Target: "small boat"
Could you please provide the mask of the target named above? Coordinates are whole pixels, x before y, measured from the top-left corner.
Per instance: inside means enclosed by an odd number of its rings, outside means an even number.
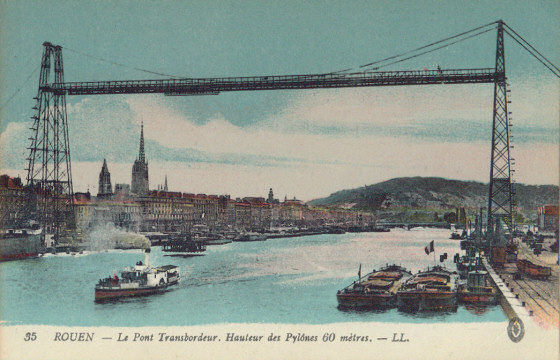
[[[95,287],[95,301],[99,302],[123,298],[150,295],[165,292],[169,287],[178,283],[180,278],[180,271],[178,267],[174,265],[169,265],[158,267],[149,266],[149,248],[146,251],[146,259],[144,264],[139,260],[134,267],[126,267],[121,273],[120,279],[116,274],[111,278],[100,279],[98,283]]]
[[[237,232],[233,230],[227,230],[229,231],[225,231],[223,234],[226,239],[234,241],[232,240],[237,236]]]
[[[421,271],[414,275],[402,284],[397,293],[397,305],[399,310],[407,312],[428,311],[455,311],[457,307],[456,299],[457,281],[458,276],[456,272],[453,272],[441,266],[434,266],[433,268],[429,268],[425,271]]]
[[[328,231],[329,234],[345,234],[346,232],[343,228],[337,227],[332,227],[334,228],[330,228]]]
[[[372,229],[371,227],[371,232],[390,232],[390,229],[386,227],[373,227]]]
[[[478,305],[493,305],[497,303],[497,290],[490,284],[487,271],[478,270],[469,272],[468,275],[466,284],[460,284],[458,287],[457,294],[458,302],[463,304]]]
[[[266,239],[266,235],[255,232],[243,232],[238,235],[233,241],[240,242],[261,241],[265,241]]]
[[[412,274],[403,267],[396,265],[388,265],[377,271],[374,270],[370,273],[361,278],[356,282],[337,292],[337,297],[339,308],[368,309],[382,309],[391,308],[396,306],[396,292],[402,282],[409,278]]]
[[[466,230],[462,230],[464,231],[460,234],[456,231],[455,231],[451,234],[450,239],[458,240],[462,240],[467,238],[467,232]]]
[[[180,234],[170,237],[164,244],[163,242],[162,251],[167,252],[194,253],[200,253],[206,251],[206,244],[204,239],[198,237],[194,237],[189,234]]]
[[[205,237],[205,241],[206,245],[220,245],[227,244],[232,242],[232,239],[227,239],[224,235],[215,233],[208,233]]]
[[[533,278],[546,279],[551,275],[551,268],[549,267],[539,265],[535,264],[528,260],[524,259],[518,259],[516,263],[518,269],[525,274]]]
[[[220,245],[227,244],[232,242],[232,240],[227,238],[222,234],[210,232],[208,226],[201,224],[197,224],[192,226],[189,236],[193,241],[197,243],[201,243],[205,245]]]

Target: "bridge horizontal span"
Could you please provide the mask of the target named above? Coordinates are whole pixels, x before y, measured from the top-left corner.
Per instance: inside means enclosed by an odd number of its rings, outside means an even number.
[[[167,79],[159,80],[139,80],[76,82],[55,83],[43,86],[43,90],[60,94],[77,95],[122,94],[157,93],[180,96],[189,95],[214,95],[224,91],[242,91],[334,88],[409,85],[458,84],[473,83],[491,83],[505,80],[505,73],[497,73],[491,67],[481,69],[427,70],[368,72],[342,74],[331,73],[327,74],[242,77],[202,78]]]

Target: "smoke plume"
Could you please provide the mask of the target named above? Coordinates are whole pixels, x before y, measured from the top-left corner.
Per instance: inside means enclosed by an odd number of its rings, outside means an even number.
[[[111,223],[97,225],[84,235],[84,241],[87,245],[89,250],[97,251],[111,249],[148,249],[151,245],[148,239],[141,234],[129,232],[117,228]]]

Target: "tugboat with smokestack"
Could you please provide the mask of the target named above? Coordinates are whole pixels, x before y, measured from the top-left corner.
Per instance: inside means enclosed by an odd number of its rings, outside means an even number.
[[[101,279],[95,287],[95,301],[100,302],[124,298],[150,295],[165,292],[171,286],[178,284],[180,277],[180,272],[179,267],[172,265],[168,265],[157,267],[151,266],[149,262],[150,249],[145,249],[145,262],[138,261],[135,266],[124,268],[119,278],[116,274],[112,277]]]
[[[481,270],[468,272],[467,282],[465,283],[459,284],[457,294],[458,302],[465,304],[480,305],[493,305],[497,303],[497,291],[491,284],[487,271]]]

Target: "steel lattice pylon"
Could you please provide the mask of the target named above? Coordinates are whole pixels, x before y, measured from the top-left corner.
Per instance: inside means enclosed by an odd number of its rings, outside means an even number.
[[[28,159],[27,178],[27,185],[31,187],[37,196],[37,203],[38,218],[44,230],[43,237],[48,232],[54,234],[54,239],[56,243],[65,229],[73,228],[75,223],[73,208],[73,192],[65,94],[53,92],[48,85],[51,74],[51,62],[54,62],[54,83],[63,83],[64,79],[62,55],[62,48],[45,41],[41,65],[38,94],[36,98],[35,113],[32,117],[33,121],[31,143],[29,148],[30,154]]]
[[[502,220],[510,227],[512,223],[513,203],[510,162],[510,142],[509,137],[507,88],[505,72],[505,60],[503,30],[503,22],[499,20],[496,53],[496,64],[495,66],[496,78],[494,85],[493,123],[489,191],[488,214],[488,231],[489,239],[499,240],[494,238],[495,230],[495,226],[499,224],[498,218]]]

